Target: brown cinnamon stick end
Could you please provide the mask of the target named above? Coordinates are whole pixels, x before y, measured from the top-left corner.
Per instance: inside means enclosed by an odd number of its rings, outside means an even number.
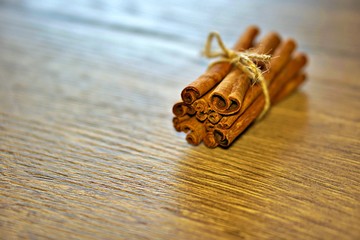
[[[172,109],[173,114],[178,117],[183,116],[186,114],[187,110],[187,108],[183,102],[179,102],[175,103]]]
[[[196,146],[200,144],[202,140],[201,137],[202,136],[200,136],[195,132],[189,132],[186,136],[186,140],[188,143]]]
[[[246,32],[250,32],[254,34],[252,35],[255,35],[259,33],[260,31],[259,27],[255,25],[251,25],[247,27]]]
[[[282,44],[278,47],[274,53],[274,57],[272,60],[272,64],[271,66],[275,68],[275,72],[277,72],[281,70],[281,69],[291,57],[293,51],[296,49],[297,45],[296,41],[290,38],[282,42]],[[269,70],[273,71],[272,69]]]
[[[182,123],[190,118],[188,115],[184,115],[186,116],[178,117],[174,117],[172,121],[173,121],[173,125],[176,131],[180,132],[181,130],[182,132]]]
[[[223,111],[227,109],[229,104],[228,103],[226,100],[228,100],[220,93],[214,93],[210,98],[210,104],[212,108],[217,110],[218,111]]]
[[[225,147],[229,145],[227,144],[229,144],[227,139],[226,138],[224,133],[218,129],[215,129],[213,133],[214,135],[214,139],[217,144],[222,146]]]
[[[281,41],[281,36],[276,32],[271,32],[264,36],[264,37],[261,41],[257,51],[264,54],[272,54]]]
[[[260,30],[257,26],[253,25],[251,27],[250,25],[240,37],[236,44],[234,45],[233,49],[237,50],[238,51],[242,51],[252,47],[255,37],[259,34]]]
[[[301,66],[305,66],[308,62],[308,58],[306,54],[302,53],[296,53],[294,57],[294,60],[298,62]]]
[[[211,148],[216,148],[218,145],[219,144],[215,141],[214,134],[211,132],[207,132],[207,133],[203,140],[206,147]]]
[[[185,88],[184,88],[182,92],[181,93],[181,97],[184,102],[184,103],[188,104],[192,104],[199,96],[199,91],[197,89],[190,86],[189,86]]]
[[[196,119],[197,117],[198,121],[203,122],[208,118],[208,114],[205,112],[197,112],[196,115]]]
[[[288,45],[292,52],[297,46],[297,44],[295,40],[291,38],[287,39],[286,39],[283,44],[286,45]]]

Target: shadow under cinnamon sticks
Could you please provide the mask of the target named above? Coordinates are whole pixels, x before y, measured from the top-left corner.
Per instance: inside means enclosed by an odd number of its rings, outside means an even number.
[[[299,135],[308,124],[308,115],[306,114],[308,107],[308,97],[306,93],[296,88],[293,93],[284,97],[280,102],[276,102],[272,108],[280,107],[287,102],[297,98],[296,104],[298,104],[297,108],[303,109],[303,113],[299,114],[299,117],[294,120],[294,118],[288,119],[282,119],[282,126],[286,123],[288,129],[284,135],[286,135],[287,149],[291,148],[292,144],[296,145],[302,139]],[[249,130],[250,132],[252,128],[255,132],[257,127],[253,126],[259,123],[253,120],[249,125],[245,127],[243,131],[234,138],[230,143],[224,138],[223,134],[219,131],[214,131],[213,136],[214,134],[213,141],[216,143],[212,143],[213,147],[215,145],[220,147],[224,149],[229,149],[232,145],[231,143],[235,142],[242,138],[242,137],[247,135]]]

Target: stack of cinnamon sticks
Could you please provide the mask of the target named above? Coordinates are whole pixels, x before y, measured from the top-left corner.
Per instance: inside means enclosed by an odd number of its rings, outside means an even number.
[[[178,131],[182,131],[187,133],[186,139],[188,143],[195,145],[201,144],[202,140],[207,147],[214,148],[218,146],[227,147],[253,122],[257,119],[262,112],[265,104],[265,99],[262,87],[258,84],[252,84],[247,75],[237,67],[227,62],[220,62],[210,66],[207,71],[186,87],[181,94],[182,101],[180,101],[173,106],[173,112],[175,116],[173,119],[174,128]],[[237,51],[248,51],[255,52],[259,54],[271,54],[271,58],[268,67],[261,63],[257,63],[258,67],[263,70],[263,76],[267,83],[271,106],[285,98],[295,90],[303,83],[306,77],[302,70],[308,60],[304,54],[295,52],[296,44],[294,40],[290,39],[282,41],[280,37],[277,33],[269,33],[257,43],[255,39],[259,32],[257,27],[251,26],[242,34],[233,49]]]

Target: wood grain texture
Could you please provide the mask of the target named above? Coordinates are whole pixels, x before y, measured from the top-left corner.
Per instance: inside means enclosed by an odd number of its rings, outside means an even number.
[[[359,1],[286,1],[282,0],[262,1],[109,1],[55,1],[0,0],[0,239],[360,239],[360,107],[359,90],[360,62]],[[182,136],[172,128],[171,107],[178,100],[181,89],[204,71],[208,62],[198,55],[209,30],[218,30],[230,46],[249,24],[258,24],[264,32],[275,30],[298,41],[300,50],[309,53],[308,82],[301,90],[273,108],[265,120],[253,126],[228,149],[208,149],[204,146],[194,147],[187,144]]]

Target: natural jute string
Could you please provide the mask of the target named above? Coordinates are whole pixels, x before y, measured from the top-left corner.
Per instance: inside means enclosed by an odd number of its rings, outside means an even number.
[[[263,54],[259,54],[248,52],[240,52],[232,50],[226,47],[221,38],[219,33],[215,32],[211,32],[208,36],[203,55],[208,58],[213,58],[220,57],[220,59],[213,62],[209,65],[209,67],[217,63],[222,62],[228,62],[236,66],[244,72],[248,77],[253,84],[258,83],[261,85],[265,99],[265,104],[262,112],[258,118],[258,120],[262,118],[270,108],[270,98],[267,84],[262,74],[262,72],[257,66],[255,62],[259,62],[268,63],[271,57],[270,55]],[[211,50],[211,44],[214,37],[215,37],[219,46],[222,51],[217,52]]]

